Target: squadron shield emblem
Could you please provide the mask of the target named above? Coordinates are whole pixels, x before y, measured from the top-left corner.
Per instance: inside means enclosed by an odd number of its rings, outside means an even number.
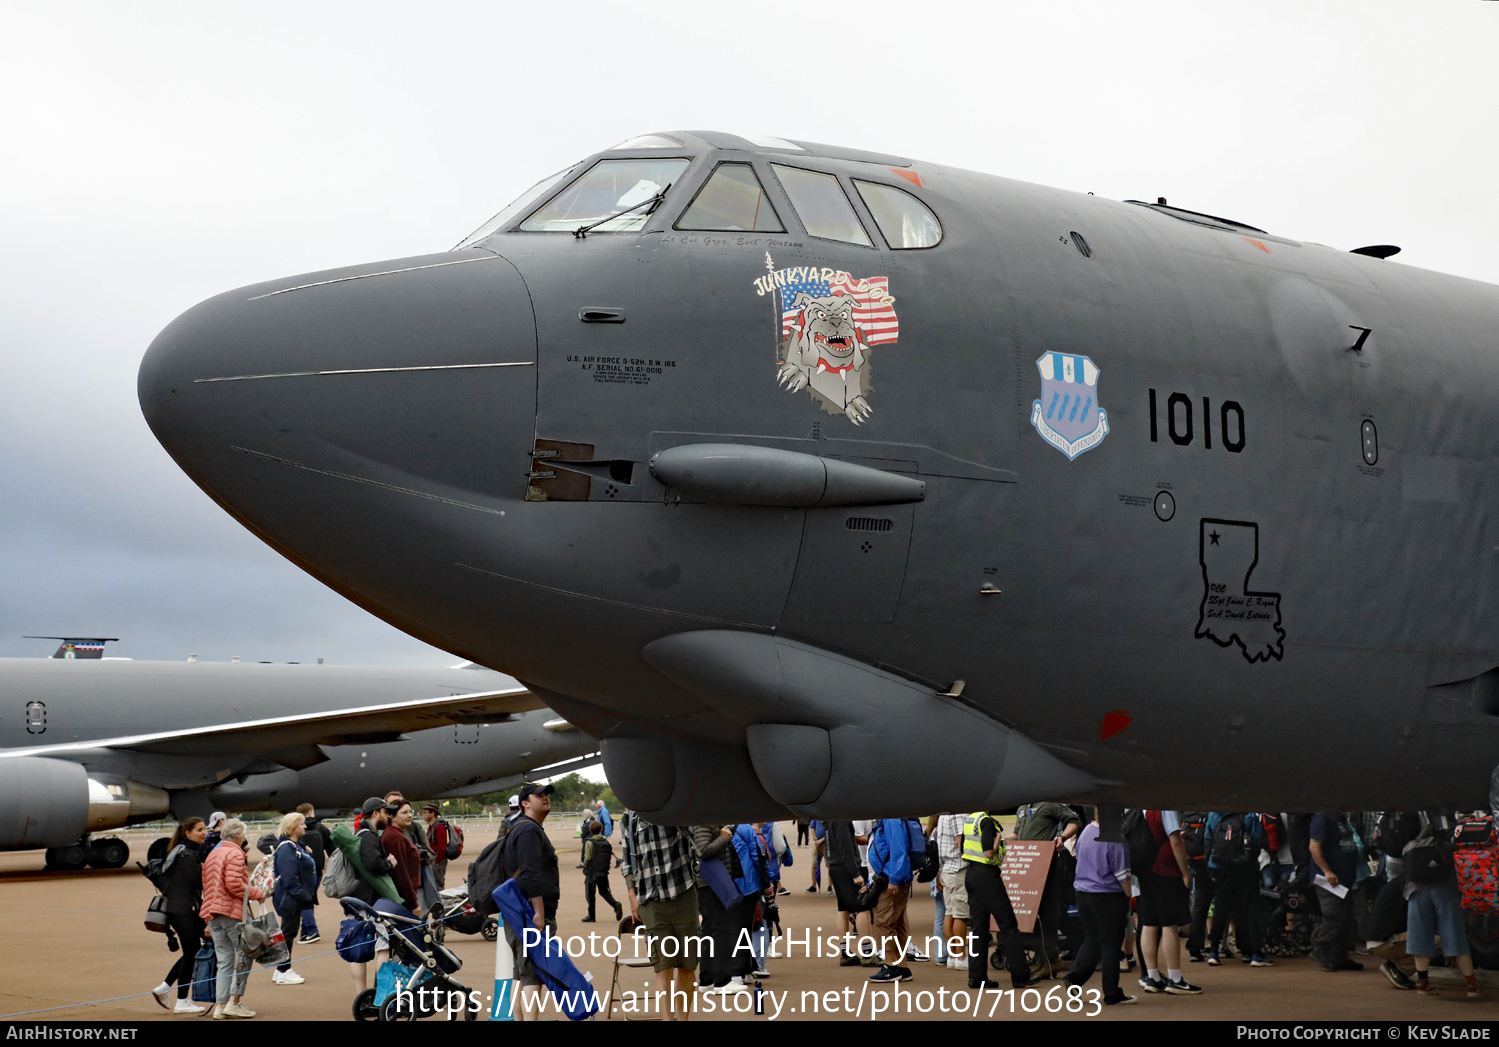
[[[806,389],[828,414],[842,414],[858,426],[873,413],[869,400],[872,391],[870,353],[876,345],[894,345],[900,332],[887,277],[855,278],[846,271],[810,266],[799,266],[775,270],[767,253],[768,275],[754,281],[759,295],[773,294],[777,300],[780,323],[776,365],[778,384],[794,394]]]
[[[1031,423],[1041,437],[1072,460],[1101,443],[1110,430],[1106,413],[1098,404],[1097,389],[1100,371],[1088,357],[1061,353],[1045,353],[1036,362],[1042,378],[1041,398],[1033,402]]]

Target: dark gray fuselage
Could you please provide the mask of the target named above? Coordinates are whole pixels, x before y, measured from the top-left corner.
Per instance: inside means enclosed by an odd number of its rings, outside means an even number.
[[[1495,498],[1498,288],[1228,225],[1218,229],[1152,209],[942,167],[710,147],[708,135],[682,153],[695,159],[641,233],[497,233],[472,249],[266,283],[216,297],[183,315],[157,338],[140,369],[141,405],[162,443],[202,487],[270,544],[352,600],[424,640],[513,675],[595,737],[683,739],[741,752],[746,726],[665,676],[640,654],[654,640],[695,629],[774,633],[942,691],[962,679],[961,703],[1020,732],[1094,781],[1077,795],[1133,804],[1212,809],[1404,808],[1482,802],[1499,749],[1498,641],[1492,619],[1499,545]],[[805,265],[889,280],[900,340],[871,350],[871,417],[860,426],[777,384],[779,296],[764,291],[768,252],[776,270]],[[924,480],[924,500],[864,508],[694,504],[651,477],[649,462],[662,449],[692,443],[760,445],[849,461]],[[769,160],[910,189],[942,219],[944,239],[928,251],[859,246],[807,236],[767,165]],[[1031,424],[1046,353],[1090,359],[1108,435],[1070,460]],[[679,232],[671,226],[717,161],[754,162],[787,234]],[[624,323],[582,322],[588,308],[621,311]],[[912,722],[911,746],[943,746]]]

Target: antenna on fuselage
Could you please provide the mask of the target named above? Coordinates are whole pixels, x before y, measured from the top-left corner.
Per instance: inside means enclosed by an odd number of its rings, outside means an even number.
[[[778,366],[784,362],[781,357],[784,339],[784,308],[781,302],[780,289],[775,279],[775,269],[770,253],[766,250],[765,259],[768,273],[767,280],[771,293],[772,303],[774,311],[773,335],[774,339],[774,360]]]

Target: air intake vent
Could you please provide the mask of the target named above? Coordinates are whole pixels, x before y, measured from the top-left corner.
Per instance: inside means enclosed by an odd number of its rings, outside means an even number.
[[[884,518],[848,517],[846,521],[845,527],[851,531],[876,532],[887,532],[893,528],[894,523],[892,519]]]

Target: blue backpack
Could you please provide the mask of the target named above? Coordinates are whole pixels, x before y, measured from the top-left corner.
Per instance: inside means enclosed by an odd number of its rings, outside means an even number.
[[[212,1005],[216,1003],[216,974],[217,968],[215,947],[210,940],[205,942],[194,957],[193,982],[191,990],[191,999],[196,1003]]]
[[[918,819],[910,818],[904,820],[908,839],[907,843],[908,859],[914,874],[922,870],[927,861],[927,841],[924,832]]]

